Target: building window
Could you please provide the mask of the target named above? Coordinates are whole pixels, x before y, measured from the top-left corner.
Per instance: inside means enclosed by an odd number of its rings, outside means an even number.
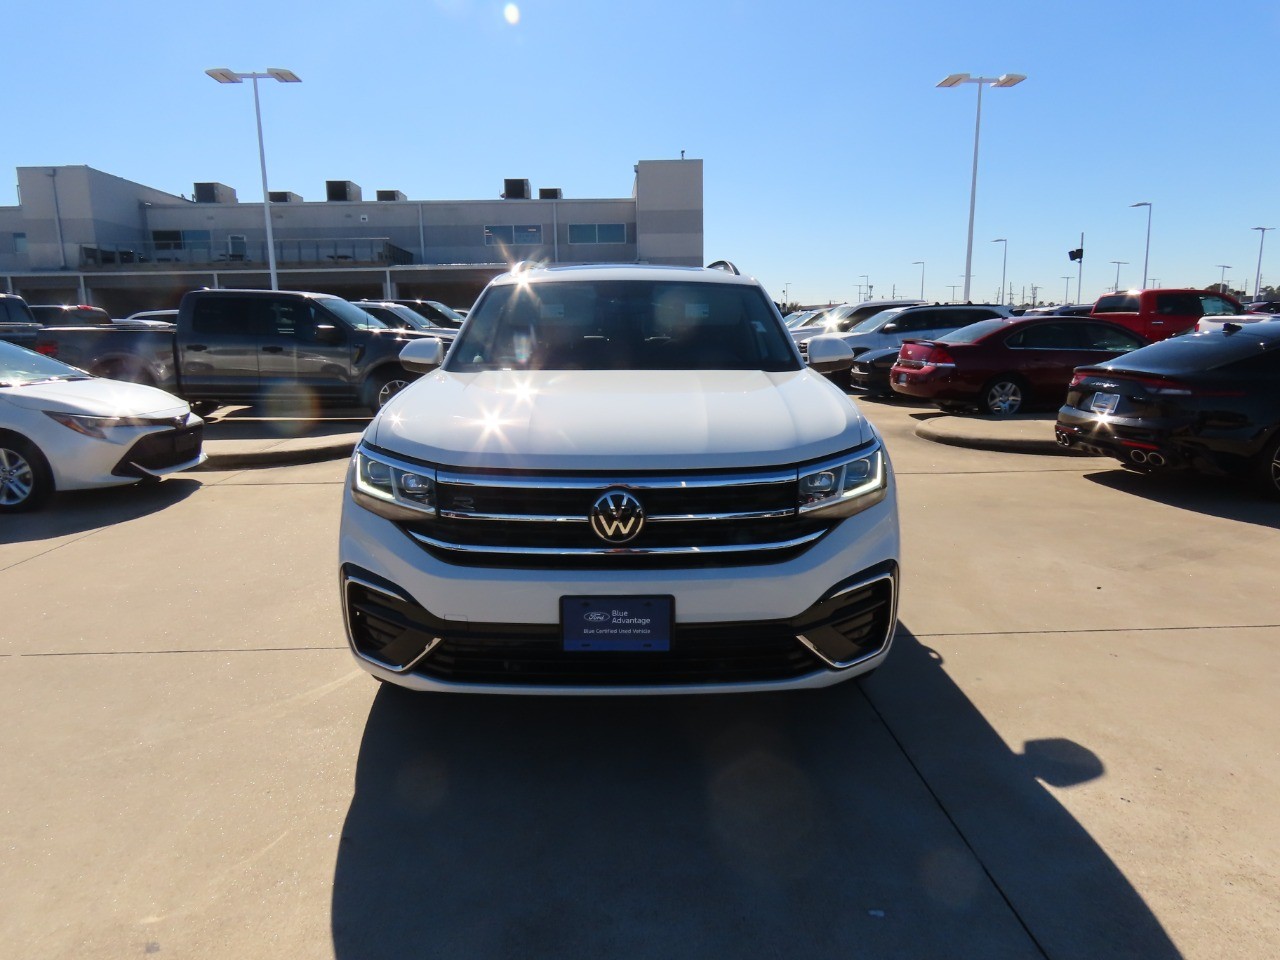
[[[484,230],[485,246],[502,245],[513,246],[514,240],[513,226],[485,225]]]
[[[28,252],[27,237],[26,233],[14,233],[13,238],[14,252],[18,255],[24,255]]]
[[[569,224],[569,243],[574,244],[623,244],[627,242],[626,235],[626,225],[619,223],[610,223],[606,224]]]
[[[542,225],[485,225],[484,230],[485,244],[489,246],[498,245],[504,246],[521,245],[542,245]]]

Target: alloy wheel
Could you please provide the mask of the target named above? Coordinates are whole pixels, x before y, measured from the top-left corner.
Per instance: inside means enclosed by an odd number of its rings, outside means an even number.
[[[390,399],[407,386],[408,381],[401,379],[391,379],[382,384],[377,395],[377,405],[380,410]]]
[[[35,482],[34,472],[31,465],[23,456],[13,449],[0,447],[0,506],[15,507],[27,500],[31,496]]]
[[[1006,416],[1014,414],[1021,408],[1023,400],[1022,387],[1014,381],[1002,380],[994,383],[989,387],[986,396],[986,406],[990,412],[999,416]]]

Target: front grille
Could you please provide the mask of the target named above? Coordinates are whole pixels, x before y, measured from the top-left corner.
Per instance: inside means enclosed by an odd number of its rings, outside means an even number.
[[[200,455],[203,436],[203,425],[198,425],[148,434],[136,441],[112,471],[114,475],[132,477],[145,476],[145,471],[162,470],[190,462]]]
[[[561,568],[607,565],[611,569],[772,563],[789,559],[816,543],[833,525],[832,520],[797,512],[797,467],[752,471],[701,471],[676,474],[509,473],[442,469],[436,475],[437,518],[401,522],[401,528],[421,547],[445,562],[474,566]],[[593,530],[590,516],[594,502],[609,490],[627,490],[643,504],[645,522],[638,535],[622,544],[605,541]]]
[[[890,565],[860,576],[851,588],[838,588],[795,619],[704,624],[675,624],[669,651],[565,651],[559,624],[467,623],[439,618],[379,580],[349,567],[344,574],[348,628],[358,654],[398,672],[454,683],[496,685],[631,686],[766,682],[794,679],[870,657],[887,646],[895,623],[896,568]]]

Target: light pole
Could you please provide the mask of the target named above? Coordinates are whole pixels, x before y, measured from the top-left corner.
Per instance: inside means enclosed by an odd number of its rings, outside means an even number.
[[[244,73],[234,72],[227,68],[214,68],[204,71],[215,81],[225,84],[237,84],[246,79],[252,80],[262,183],[262,199],[271,290],[278,290],[278,283],[265,154],[258,88],[258,79],[272,79],[286,83],[296,83],[301,82],[299,77],[291,71],[280,68],[269,68],[263,73],[252,72]]]
[[[786,282],[784,285],[783,299],[783,303],[784,309],[787,305],[789,300],[789,292],[790,282]]]
[[[959,288],[960,285],[949,285],[949,289],[951,290],[951,298],[949,302],[956,303],[956,295],[955,291]]]
[[[1006,277],[1007,259],[1007,238],[999,238],[991,241],[1002,243],[1003,247],[1002,268],[1002,279],[1000,289],[1001,292],[999,300],[1003,303]]]
[[[1263,247],[1266,231],[1276,229],[1272,227],[1254,227],[1253,229],[1260,232],[1260,239],[1257,269],[1255,280],[1255,300],[1260,299],[1260,285],[1261,267]]]
[[[1151,228],[1151,222],[1152,206],[1151,202],[1140,202],[1131,204],[1131,208],[1144,207],[1148,208],[1148,219],[1144,257],[1144,261],[1142,289],[1146,289],[1147,285]]]
[[[950,74],[935,86],[949,88],[968,83],[976,84],[978,89],[969,213],[964,281],[964,301],[970,301],[970,291],[974,218],[975,212],[982,97],[983,88],[988,85],[999,88],[1012,87],[1025,80],[1027,76],[1019,74],[1003,74],[998,77],[972,77],[966,73]]]
[[[870,292],[869,275],[860,275],[860,279],[865,282],[859,285],[859,301],[863,299],[862,291],[865,287],[867,291],[867,297],[869,300]]]
[[[1227,292],[1225,281],[1225,271],[1232,268],[1232,265],[1216,265],[1221,269],[1220,280],[1220,292],[1225,293]]]
[[[920,298],[923,302],[924,298],[924,271],[925,261],[917,261],[912,263],[913,265],[921,265]]]
[[[1113,288],[1113,292],[1118,293],[1118,289],[1120,270],[1120,265],[1128,265],[1128,262],[1122,261],[1109,261],[1116,265],[1116,274],[1115,285]]]
[[[1071,303],[1069,295],[1070,281],[1072,278],[1068,276],[1061,278],[1066,281],[1063,304],[1067,304]]]

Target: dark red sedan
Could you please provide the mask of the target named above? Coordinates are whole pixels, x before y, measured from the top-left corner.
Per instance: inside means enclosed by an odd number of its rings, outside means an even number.
[[[1060,405],[1077,366],[1097,364],[1148,344],[1146,340],[1122,326],[1095,319],[1057,316],[1028,316],[980,321],[935,340],[905,340],[889,379],[894,392],[934,401],[946,411],[977,407],[981,412],[1007,417],[1039,402]]]

